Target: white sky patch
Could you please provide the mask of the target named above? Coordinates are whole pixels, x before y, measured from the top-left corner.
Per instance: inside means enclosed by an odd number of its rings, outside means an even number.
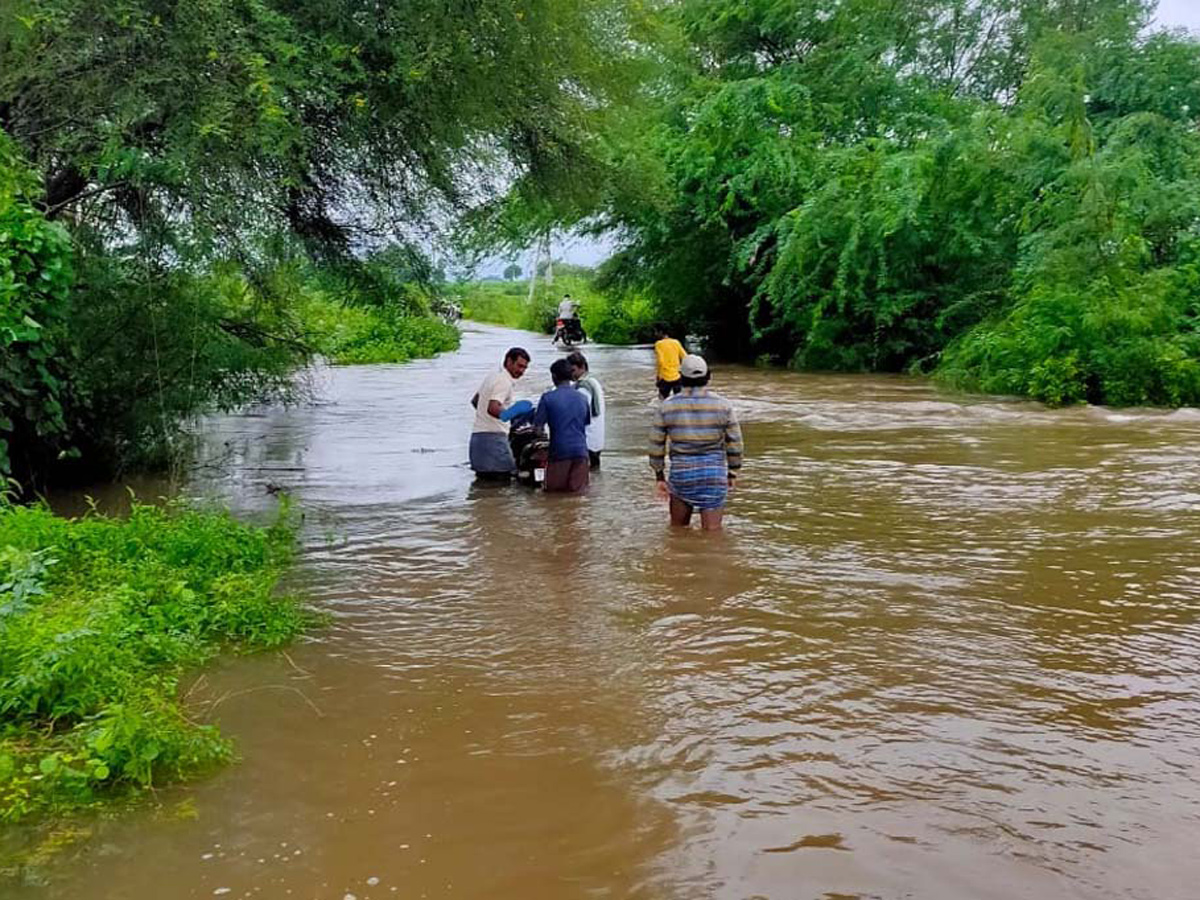
[[[1200,0],[1160,0],[1155,20],[1158,24],[1170,27],[1185,27],[1195,32],[1200,32]]]

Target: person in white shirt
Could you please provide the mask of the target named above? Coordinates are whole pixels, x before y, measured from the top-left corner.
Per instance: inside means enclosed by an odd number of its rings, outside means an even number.
[[[596,470],[600,468],[600,458],[605,446],[605,424],[606,402],[602,385],[590,371],[586,357],[577,351],[567,355],[566,360],[572,368],[572,377],[575,381],[578,389],[588,396],[592,421],[587,425],[585,434],[591,469]]]
[[[573,300],[569,294],[564,294],[558,309],[558,318],[564,320],[574,319],[578,317],[578,306],[577,302]]]
[[[478,391],[471,400],[475,413],[469,448],[470,465],[480,478],[507,480],[516,468],[508,440],[509,424],[501,419],[502,412],[513,403],[514,382],[524,374],[530,361],[530,354],[521,347],[513,347],[506,353],[502,369],[487,376]]]

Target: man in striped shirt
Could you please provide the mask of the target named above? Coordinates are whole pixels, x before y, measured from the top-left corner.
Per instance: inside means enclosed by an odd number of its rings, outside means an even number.
[[[728,491],[733,485],[742,463],[743,447],[741,431],[731,404],[724,398],[708,390],[710,374],[704,358],[689,354],[680,363],[681,392],[663,400],[657,409],[651,431],[649,455],[651,467],[655,473],[659,493],[670,498],[671,525],[688,527],[694,510],[699,510],[702,529],[720,530]],[[664,467],[669,444],[671,462],[669,480]]]

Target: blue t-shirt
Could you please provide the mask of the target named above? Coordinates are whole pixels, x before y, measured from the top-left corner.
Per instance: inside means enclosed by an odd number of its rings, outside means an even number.
[[[538,426],[548,425],[550,432],[549,456],[551,460],[562,460],[588,457],[585,428],[591,422],[590,405],[587,397],[570,384],[563,384],[541,395],[533,422]]]

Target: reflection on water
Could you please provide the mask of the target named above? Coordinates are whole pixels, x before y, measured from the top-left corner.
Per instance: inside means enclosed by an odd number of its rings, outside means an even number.
[[[195,692],[243,751],[243,763],[163,799],[191,798],[198,816],[177,821],[149,812],[109,824],[44,887],[17,890],[26,898],[290,897],[651,898],[1192,898],[1200,875],[1200,584],[1200,412],[1049,411],[1032,404],[950,396],[905,378],[814,376],[718,366],[713,386],[734,400],[744,422],[749,457],[723,534],[669,533],[642,452],[653,388],[650,351],[596,348],[588,354],[610,397],[609,451],[588,497],[564,498],[472,484],[466,461],[469,395],[511,342],[534,351],[533,373],[518,385],[533,396],[546,387],[553,351],[541,337],[483,328],[469,332],[459,354],[409,365],[327,370],[318,405],[208,421],[194,492],[223,497],[248,516],[267,512],[277,487],[293,492],[308,522],[301,575],[333,623],[287,655],[224,662]]]

